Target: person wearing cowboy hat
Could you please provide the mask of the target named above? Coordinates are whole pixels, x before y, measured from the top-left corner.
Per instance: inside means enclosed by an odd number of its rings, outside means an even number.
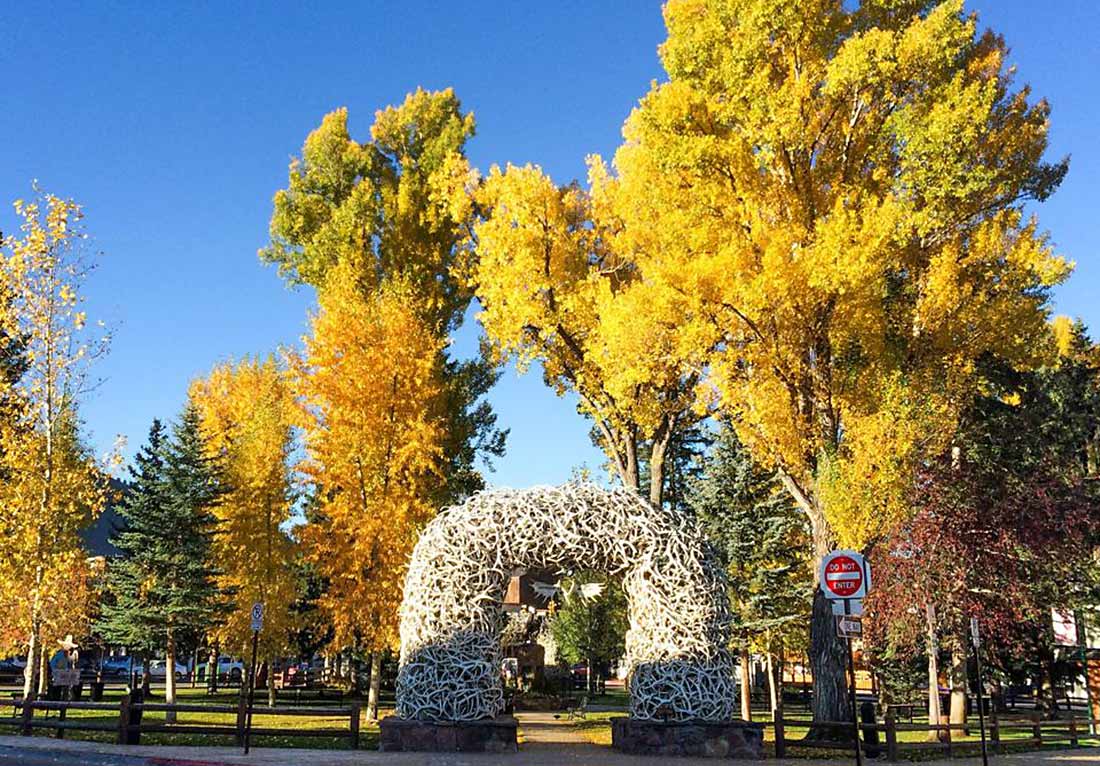
[[[51,670],[72,669],[76,667],[79,659],[79,648],[78,644],[74,642],[72,634],[67,634],[65,638],[57,642],[61,648],[55,654],[49,662]]]

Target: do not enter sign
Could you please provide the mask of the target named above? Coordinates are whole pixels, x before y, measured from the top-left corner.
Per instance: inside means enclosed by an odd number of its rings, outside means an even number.
[[[820,579],[823,593],[826,597],[833,600],[860,599],[865,598],[869,584],[869,568],[863,556],[855,551],[839,550],[831,553],[823,560]]]

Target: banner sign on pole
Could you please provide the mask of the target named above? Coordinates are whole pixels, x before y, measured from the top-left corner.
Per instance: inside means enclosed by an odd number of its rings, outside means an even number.
[[[1075,615],[1070,611],[1065,611],[1057,609],[1051,609],[1051,615],[1054,638],[1054,643],[1059,646],[1075,647],[1079,645],[1078,633]]]

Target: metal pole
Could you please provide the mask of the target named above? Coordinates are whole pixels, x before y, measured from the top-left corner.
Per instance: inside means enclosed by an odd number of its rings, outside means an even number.
[[[1079,610],[1079,640],[1086,694],[1088,729],[1091,735],[1097,735],[1097,728],[1093,713],[1093,691],[1089,676],[1089,665],[1088,650],[1089,646],[1088,633],[1088,624],[1085,610]]]
[[[848,667],[850,675],[850,685],[849,689],[852,718],[852,730],[854,741],[856,766],[862,766],[862,753],[859,730],[859,719],[857,706],[856,677],[854,665],[854,657],[851,636],[846,637],[848,660]],[[845,598],[844,603],[845,616],[850,615],[850,601]]]
[[[980,642],[977,637],[977,623],[975,618],[974,628],[975,628],[972,639],[976,663],[978,707],[980,729],[982,760],[983,766],[988,766],[988,759],[985,724],[984,713],[984,684],[980,652]]]
[[[258,638],[259,631],[254,631],[252,640],[250,670],[249,674],[245,729],[244,736],[244,754],[248,755],[250,747],[250,740],[255,684]]]

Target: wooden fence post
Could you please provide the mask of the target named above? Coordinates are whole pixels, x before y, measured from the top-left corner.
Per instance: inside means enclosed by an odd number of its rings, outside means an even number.
[[[67,707],[62,706],[58,712],[58,723],[63,722],[66,718]],[[55,729],[55,738],[60,739],[64,739],[64,729],[60,726]]]
[[[350,718],[350,732],[351,748],[356,751],[359,748],[360,734],[360,724],[361,712],[360,703],[355,702],[351,705]]]
[[[128,744],[129,740],[128,736],[131,714],[131,694],[124,694],[121,699],[120,704],[118,726],[118,744],[123,745]]]
[[[1070,742],[1071,747],[1078,747],[1078,739],[1076,723],[1076,719],[1074,718],[1071,709],[1070,714],[1069,726]]]
[[[885,733],[887,749],[887,759],[891,762],[897,762],[899,759],[895,711],[888,707],[885,718]]]
[[[238,747],[243,747],[244,741],[247,713],[247,696],[242,693],[239,697],[236,725],[236,743]]]
[[[953,754],[952,740],[953,730],[949,719],[945,729],[946,736],[945,741],[945,747],[947,755],[950,758]]]
[[[1033,720],[1033,724],[1032,728],[1033,732],[1033,737],[1036,745],[1042,745],[1042,735],[1041,716],[1039,712],[1035,712],[1032,716]]]
[[[777,707],[773,713],[773,722],[776,758],[785,758],[785,729],[783,715],[781,707]]]
[[[29,696],[24,698],[23,702],[21,734],[25,736],[30,736],[32,732],[33,722],[33,702]]]
[[[993,753],[998,753],[1002,752],[1000,742],[1000,731],[997,711],[995,706],[991,709],[990,722],[990,741]]]

